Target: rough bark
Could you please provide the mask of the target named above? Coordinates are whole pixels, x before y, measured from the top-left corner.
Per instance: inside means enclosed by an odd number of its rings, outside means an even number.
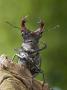
[[[42,83],[41,82],[34,79],[32,83],[32,76],[28,69],[24,66],[19,64],[17,64],[15,63],[6,56],[5,55],[1,55],[0,58],[0,90],[32,90],[33,87],[33,90],[49,90],[48,84],[46,83],[45,82],[43,89],[42,87]]]

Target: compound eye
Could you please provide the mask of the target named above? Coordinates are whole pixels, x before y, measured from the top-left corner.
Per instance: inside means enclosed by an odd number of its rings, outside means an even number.
[[[25,61],[28,59],[24,58],[22,59]]]

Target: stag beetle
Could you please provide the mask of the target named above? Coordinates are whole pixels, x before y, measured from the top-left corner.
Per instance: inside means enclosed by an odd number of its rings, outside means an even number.
[[[26,26],[26,20],[27,16],[26,16],[22,18],[21,25],[21,35],[22,33],[23,42],[20,48],[19,49],[15,49],[16,53],[17,52],[14,56],[13,59],[13,61],[16,55],[19,59],[18,62],[19,63],[20,63],[26,66],[31,73],[33,77],[33,78],[40,73],[43,75],[43,86],[45,82],[45,76],[43,70],[41,68],[41,64],[40,51],[42,51],[42,50],[47,48],[47,46],[45,43],[44,46],[41,48],[39,48],[39,41],[42,36],[42,34],[44,31],[44,21],[42,20],[40,20],[39,24],[39,28],[37,30],[33,31],[28,30]],[[48,31],[50,31],[60,27],[60,25],[57,25],[47,30]],[[12,27],[20,29],[20,27],[15,26],[9,22],[7,20],[6,23],[12,26]],[[54,89],[49,89],[52,90]],[[33,79],[32,80],[33,82]]]

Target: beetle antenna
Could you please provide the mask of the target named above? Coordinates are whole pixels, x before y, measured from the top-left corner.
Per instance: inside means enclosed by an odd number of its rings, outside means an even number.
[[[55,26],[49,29],[47,29],[47,31],[51,31],[57,29],[55,28],[60,28],[60,25],[55,25]]]
[[[11,26],[11,27],[20,29],[21,28],[14,25],[7,21],[4,22],[6,23]]]

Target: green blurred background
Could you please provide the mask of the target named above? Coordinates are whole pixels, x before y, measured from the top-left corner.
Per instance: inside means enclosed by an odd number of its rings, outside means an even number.
[[[8,21],[14,25],[19,26],[20,26],[20,24],[22,16],[29,15],[28,19],[27,20],[27,25],[29,29],[34,30],[38,27],[37,23],[39,20],[39,18],[43,18],[45,21],[45,30],[46,30],[42,37],[40,45],[41,44],[42,46],[42,42],[46,42],[48,46],[49,47],[45,50],[41,52],[42,62],[42,68],[45,72],[45,75],[50,86],[54,87],[58,87],[62,89],[61,90],[67,90],[67,59],[67,29],[66,31],[67,25],[67,1],[65,0],[0,0],[0,54],[2,54],[4,53],[9,56],[12,57],[15,53],[13,49],[21,46],[22,40],[21,34],[19,29],[16,29],[12,27],[5,23],[5,21]],[[57,26],[55,25],[60,25],[60,27],[59,28],[55,28],[54,30],[47,32],[48,29],[51,30],[51,28]],[[61,89],[54,89],[56,90],[60,90]]]

